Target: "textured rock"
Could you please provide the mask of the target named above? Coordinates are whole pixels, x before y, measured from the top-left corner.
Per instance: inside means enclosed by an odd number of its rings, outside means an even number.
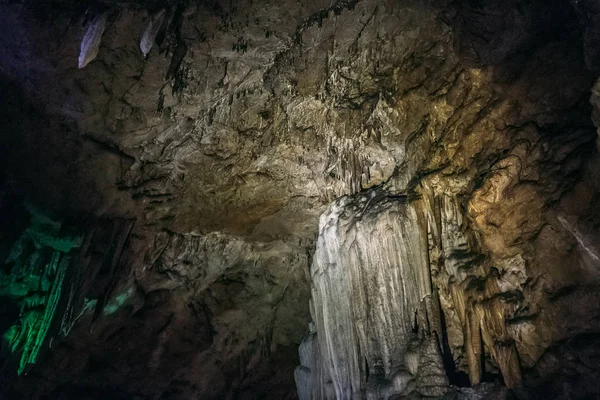
[[[298,243],[282,242],[266,243],[245,241],[217,233],[208,236],[165,234],[152,238],[138,236],[130,246],[130,253],[123,256],[122,261],[131,263],[132,275],[125,276],[89,332],[89,325],[94,313],[84,313],[67,339],[54,345],[46,365],[32,371],[14,386],[9,396],[38,396],[41,392],[50,395],[83,396],[87,387],[93,387],[100,378],[110,390],[105,396],[119,396],[131,393],[140,396],[223,398],[260,398],[264,397],[285,398],[293,388],[290,377],[294,368],[278,368],[277,360],[295,352],[295,346],[302,334],[295,322],[308,319],[306,307],[298,305],[300,299],[306,299],[303,286],[295,287],[290,284],[303,281],[307,266],[306,253],[298,254]],[[40,376],[46,376],[57,385],[30,386]],[[149,249],[145,260],[134,257],[140,246]],[[254,382],[266,379],[272,384],[256,386]],[[74,348],[79,356],[75,359],[69,357]],[[240,387],[249,387],[244,395],[240,394]],[[133,387],[126,383],[134,376]],[[79,388],[68,383],[77,380]],[[116,390],[127,384],[127,390]],[[125,376],[116,371],[127,371]]]
[[[438,337],[441,333],[439,310],[432,300],[431,282],[427,260],[427,242],[415,209],[406,205],[406,200],[381,200],[374,191],[357,199],[346,197],[333,203],[321,218],[319,236],[311,270],[312,284],[312,313],[316,326],[317,336],[302,346],[319,348],[311,350],[310,365],[302,365],[316,375],[306,389],[305,399],[322,397],[331,384],[336,398],[360,398],[379,399],[408,393],[416,387],[427,395],[442,395],[447,385],[447,379],[442,365]]]
[[[451,384],[474,385],[448,391],[446,398],[508,397],[594,397],[597,393],[596,342],[600,327],[598,272],[600,209],[597,143],[598,87],[589,92],[597,78],[598,10],[592,1],[549,0],[467,2],[427,1],[190,2],[102,1],[87,12],[69,0],[14,2],[0,4],[1,101],[0,181],[42,208],[76,220],[88,213],[116,220],[136,218],[137,224],[118,264],[118,283],[89,334],[89,314],[24,377],[1,386],[15,398],[294,398],[293,369],[303,398],[344,398],[343,392],[372,398],[440,396],[444,391],[443,367]],[[96,57],[83,69],[77,68],[82,38],[96,15],[108,16]],[[329,204],[340,215],[322,232],[312,261],[318,218]],[[0,229],[0,256],[19,229],[17,220]],[[316,324],[295,355],[309,319],[309,277],[313,282],[312,315]],[[390,294],[405,281],[407,297]],[[326,259],[345,267],[336,270],[322,263]],[[330,320],[323,311],[336,310]]]

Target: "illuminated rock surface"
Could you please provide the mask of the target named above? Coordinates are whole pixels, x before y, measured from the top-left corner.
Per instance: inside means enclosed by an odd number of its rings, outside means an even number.
[[[311,360],[307,377],[298,377],[298,387],[307,379],[313,392],[301,398],[326,398],[328,392],[336,398],[361,398],[364,391],[369,399],[389,398],[393,395],[407,394],[416,389],[426,395],[443,395],[448,385],[440,351],[442,333],[437,299],[432,295],[425,230],[420,230],[417,212],[403,201],[378,199],[374,191],[354,203],[349,197],[333,203],[321,218],[319,236],[311,270],[313,314],[317,331],[310,345],[318,347],[316,360]],[[426,378],[422,383],[418,378]],[[427,365],[431,358],[432,365]]]
[[[145,0],[81,2],[50,0],[33,2],[15,1],[0,3],[0,217],[2,366],[1,394],[10,399],[308,399],[491,398],[590,399],[600,396],[600,165],[596,147],[600,108],[600,10],[592,0],[513,1],[365,0],[154,2]],[[38,229],[21,205],[33,203],[52,229]],[[25,252],[15,250],[24,240],[31,244]]]

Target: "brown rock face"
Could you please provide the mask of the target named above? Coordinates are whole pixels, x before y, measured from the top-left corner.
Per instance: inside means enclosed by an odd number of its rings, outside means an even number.
[[[600,396],[600,207],[600,163],[596,149],[600,107],[598,76],[600,9],[593,1],[320,1],[137,1],[80,3],[60,0],[0,3],[1,152],[0,243],[0,295],[7,305],[0,313],[1,333],[25,330],[23,315],[47,315],[47,304],[57,304],[56,322],[68,311],[80,317],[67,335],[40,336],[38,362],[18,377],[13,363],[20,350],[3,343],[2,395],[9,399],[264,399],[539,398],[590,399]],[[77,308],[62,294],[48,303],[49,288],[14,291],[16,265],[8,255],[29,222],[14,211],[18,196],[66,226],[102,234],[89,246],[77,247],[66,281],[79,300]],[[55,272],[46,274],[44,246],[20,251],[29,270],[57,280]],[[110,231],[111,221],[136,221],[127,237]],[[71,251],[55,246],[61,257]]]

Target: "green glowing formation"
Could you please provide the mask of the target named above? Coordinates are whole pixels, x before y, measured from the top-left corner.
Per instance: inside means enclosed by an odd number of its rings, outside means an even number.
[[[122,293],[116,296],[109,302],[105,306],[103,312],[105,316],[113,314],[118,311],[121,307],[127,303],[129,299],[135,295],[135,287],[132,286],[128,289]]]
[[[29,364],[34,364],[47,339],[50,328],[54,322],[65,282],[65,278],[71,259],[68,253],[82,245],[82,236],[64,231],[62,223],[52,220],[33,207],[28,206],[31,217],[29,225],[14,244],[5,262],[6,267],[0,271],[0,295],[8,297],[20,305],[20,317],[4,334],[12,352],[21,354],[18,370],[20,375]]]
[[[109,301],[121,255],[135,220],[113,219],[96,220],[94,224],[85,228],[85,235],[44,214],[33,206],[26,206],[30,216],[29,224],[12,246],[9,254],[0,270],[0,297],[9,298],[10,302],[18,305],[20,312],[18,319],[4,334],[5,343],[18,360],[17,373],[22,374],[30,364],[35,364],[46,343],[51,343],[56,338],[66,337],[78,319],[88,310],[95,309],[92,322],[101,314],[110,316],[135,295],[135,288],[130,288]],[[86,298],[93,286],[96,293],[97,299]],[[96,282],[97,277],[107,275],[111,278]]]

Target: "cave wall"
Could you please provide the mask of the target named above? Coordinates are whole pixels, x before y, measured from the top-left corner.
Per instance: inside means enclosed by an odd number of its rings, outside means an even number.
[[[576,15],[569,6],[555,1],[543,13],[535,1],[513,9],[494,3],[482,5],[460,5],[453,19],[456,81],[436,88],[436,74],[429,74],[407,94],[395,92],[394,104],[378,102],[375,110],[390,117],[390,126],[400,127],[392,145],[384,141],[385,129],[380,135],[385,146],[396,151],[397,170],[383,186],[383,198],[409,198],[410,207],[426,221],[402,245],[409,253],[415,238],[428,237],[427,264],[443,316],[447,349],[440,342],[438,350],[451,356],[456,371],[467,372],[472,386],[499,374],[507,388],[548,384],[555,398],[598,395],[593,377],[584,390],[572,379],[579,375],[597,376],[598,364],[568,372],[564,355],[550,368],[546,363],[565,342],[580,339],[588,343],[587,350],[577,349],[572,357],[594,357],[596,342],[590,334],[597,331],[597,262],[598,235],[593,201],[597,196],[595,129],[589,122],[588,89],[593,82],[592,67],[585,67],[586,45],[574,46],[577,18],[566,24],[551,20],[559,13]],[[386,295],[386,284],[373,285],[385,302],[372,301],[359,291],[345,297],[347,281],[373,282],[401,265],[422,265],[423,255],[391,263],[368,254],[403,254],[386,239],[403,233],[403,228],[390,228],[389,237],[377,241],[378,233],[372,229],[359,241],[352,232],[386,217],[384,212],[361,218],[365,211],[358,196],[336,214],[357,218],[344,230],[331,235],[330,230],[348,217],[321,222],[316,255],[311,268],[314,329],[311,345],[318,347],[296,373],[303,398],[385,398],[421,390],[418,373],[403,359],[410,350],[395,350],[396,359],[382,371],[383,382],[364,371],[391,361],[385,353],[372,357],[370,341],[361,340],[361,334],[374,335],[374,343],[387,343],[376,335],[392,321],[403,321],[406,310],[380,314],[366,327],[364,314],[377,314],[386,303],[407,301],[401,294]],[[425,297],[418,279],[412,279],[411,312],[417,312],[416,304]],[[384,395],[380,392],[394,383],[397,371],[411,371],[403,382]],[[402,338],[413,323],[406,322],[386,338]],[[368,247],[360,253],[358,262],[351,258],[357,243]],[[323,248],[325,254],[339,253],[348,256],[319,259]],[[356,280],[356,265],[370,272]],[[326,290],[319,289],[328,279],[335,283]],[[416,218],[396,217],[405,224]],[[342,366],[352,379],[339,375]],[[405,384],[412,379],[416,381],[416,389]],[[410,273],[404,272],[399,278],[409,280]],[[423,48],[414,51],[423,57]]]
[[[592,90],[597,72],[595,46],[597,11],[592,2],[542,1],[480,2],[412,1],[314,1],[304,2],[193,2],[160,6],[142,2],[102,2],[86,9],[66,1],[1,4],[3,118],[8,132],[0,140],[8,186],[53,212],[76,217],[82,213],[137,220],[122,260],[125,269],[91,334],[85,319],[26,376],[10,384],[12,396],[184,398],[294,398],[294,366],[301,396],[326,398],[368,395],[377,398],[409,393],[442,394],[446,380],[439,372],[468,375],[471,384],[496,378],[509,387],[528,386],[562,396],[571,391],[581,396],[597,393],[592,381],[576,379],[597,376],[594,358],[598,317],[598,165],[596,147],[597,89]],[[82,39],[99,19],[107,19],[96,57],[78,69]],[[162,42],[140,47],[152,20],[168,22]],[[311,285],[313,323],[297,357],[296,349],[307,330]],[[407,281],[406,297],[379,293],[381,286],[392,292]],[[432,370],[430,382],[420,363],[411,361],[415,354]],[[324,311],[339,309],[339,328]],[[364,317],[380,331],[365,328]],[[382,313],[373,303],[391,310]]]
[[[206,235],[164,233],[149,239],[135,232],[129,240],[129,250],[122,255],[121,262],[131,270],[129,274],[122,274],[121,281],[94,321],[94,312],[83,312],[67,338],[55,344],[45,356],[45,360],[10,385],[9,397],[35,398],[43,394],[58,398],[129,398],[133,395],[142,398],[230,398],[283,398],[296,391],[292,380],[293,366],[288,359],[296,359],[296,346],[302,335],[295,322],[307,320],[307,312],[297,304],[307,299],[306,286],[290,287],[290,282],[301,282],[305,279],[306,253],[299,257],[295,251],[297,243],[281,241],[272,243],[250,242],[218,233]],[[139,259],[140,252],[147,255]]]

